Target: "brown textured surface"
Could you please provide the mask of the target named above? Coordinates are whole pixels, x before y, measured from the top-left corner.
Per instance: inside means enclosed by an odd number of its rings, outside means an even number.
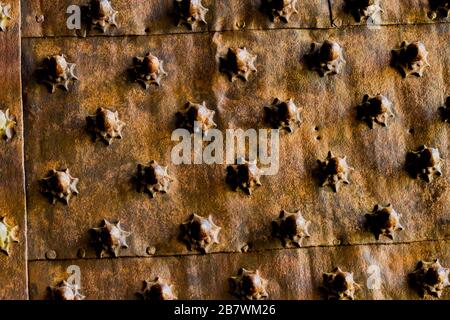
[[[144,279],[150,280],[159,275],[173,284],[179,299],[234,299],[229,293],[228,277],[236,275],[240,267],[252,270],[258,269],[262,277],[268,280],[267,290],[270,299],[322,299],[322,273],[331,271],[337,265],[346,271],[353,272],[355,281],[362,287],[354,296],[358,299],[419,299],[417,292],[408,284],[407,275],[415,269],[417,260],[439,258],[443,265],[449,265],[449,242],[424,242],[411,244],[354,246],[346,247],[328,247],[241,254],[211,254],[203,256],[102,260],[95,260],[48,262],[30,262],[30,291],[31,299],[45,299],[48,283],[53,284],[67,276],[66,271],[67,267],[74,264],[80,266],[82,292],[89,299],[136,299],[135,293],[141,290]],[[380,290],[369,290],[370,284],[368,269],[372,265],[379,266],[382,280]],[[450,293],[446,291],[441,299],[450,299]]]
[[[382,26],[375,29],[356,25],[353,18],[342,10],[343,0],[320,0],[298,1],[298,11],[289,24],[274,24],[258,10],[260,0],[202,1],[208,7],[207,26],[191,31],[174,25],[171,0],[112,0],[112,6],[119,11],[119,27],[106,35],[91,32],[87,38],[78,38],[65,27],[67,1],[23,1],[22,6],[22,66],[20,62],[19,6],[16,0],[12,11],[14,24],[8,32],[0,32],[0,69],[4,75],[0,92],[0,109],[9,108],[18,119],[17,135],[9,144],[1,142],[0,215],[6,214],[21,229],[20,244],[13,244],[10,258],[0,253],[0,298],[28,298],[27,276],[31,300],[46,298],[46,288],[67,277],[65,270],[70,265],[81,266],[82,293],[89,299],[134,299],[144,280],[162,276],[175,285],[177,296],[182,299],[211,299],[230,298],[226,278],[237,274],[239,268],[258,269],[268,282],[269,297],[276,299],[321,299],[321,275],[337,266],[354,273],[355,280],[363,287],[356,293],[356,299],[420,299],[419,295],[407,284],[407,274],[413,271],[418,261],[439,258],[444,267],[450,267],[450,180],[448,124],[442,122],[437,111],[450,91],[450,24],[443,20],[430,20],[427,16],[428,0],[381,1],[384,9]],[[203,102],[214,112],[218,128],[265,128],[263,108],[276,97],[283,100],[292,98],[301,110],[302,124],[293,134],[281,134],[280,171],[276,176],[261,177],[262,185],[250,196],[231,191],[225,181],[226,165],[191,165],[175,166],[170,163],[171,133],[175,126],[175,115],[187,101]],[[220,244],[210,247],[211,254],[194,256],[178,238],[180,225],[193,213],[210,216],[221,229]],[[99,226],[104,217],[113,223],[120,219],[124,230],[133,232],[128,240],[129,249],[123,249],[117,259],[97,259],[90,243],[89,229]],[[346,65],[340,75],[322,78],[308,69],[303,58],[312,43],[327,40],[334,40],[343,47]],[[37,83],[35,72],[46,56],[65,53],[68,61],[76,64],[75,73],[81,80],[69,85],[69,93],[58,90],[52,96],[44,85]],[[301,212],[310,223],[311,237],[303,241],[303,249],[283,249],[279,240],[271,238],[271,223],[282,209]],[[430,67],[425,70],[424,77],[403,79],[398,71],[390,67],[391,51],[403,41],[422,41],[428,51]],[[443,159],[443,176],[429,184],[410,178],[404,169],[406,153],[423,144],[438,148]],[[79,180],[79,195],[72,198],[69,207],[58,202],[54,207],[39,191],[38,181],[52,169],[67,168]],[[137,191],[132,182],[138,163],[146,164],[150,159],[169,166],[169,174],[176,179],[166,195],[158,194],[155,199]],[[86,129],[86,116],[94,114],[99,106],[118,110],[120,119],[126,123],[122,139],[107,147],[101,142],[94,143]],[[320,187],[314,174],[318,159],[324,160],[330,149],[337,156],[346,156],[351,167],[350,184],[341,187],[337,194]],[[218,59],[234,46],[245,46],[256,57],[257,72],[250,75],[248,82],[230,82],[225,74],[219,72]],[[372,129],[356,118],[356,109],[365,94],[374,95],[379,92],[393,101],[394,117],[387,128],[376,126]],[[134,56],[142,56],[149,51],[163,61],[168,76],[161,79],[162,86],[145,90],[127,77]],[[378,240],[364,228],[364,215],[372,211],[374,204],[389,204],[400,214],[403,231],[394,233],[394,241],[383,237]],[[382,290],[369,290],[366,285],[369,265],[379,265],[382,275]],[[23,89],[24,140],[22,134],[20,69]],[[25,147],[25,178],[23,174],[22,151]],[[25,215],[24,180],[28,211]],[[450,299],[448,288],[441,298]],[[45,22],[35,21],[42,14]],[[241,252],[247,243],[250,251]]]
[[[9,225],[18,225],[20,229],[19,243],[12,243],[10,257],[0,251],[0,300],[7,299],[23,299],[27,297],[26,243],[25,234],[26,229],[25,208],[25,196],[23,170],[23,157],[22,116],[20,72],[20,19],[20,10],[19,1],[10,1],[11,7],[11,24],[6,32],[0,32],[0,68],[2,76],[0,87],[0,109],[4,111],[9,108],[12,115],[16,116],[16,135],[10,142],[0,141],[0,217],[6,216]]]
[[[444,162],[444,176],[429,184],[410,178],[403,167],[407,151],[424,144],[438,147],[444,159],[449,156],[448,127],[439,118],[437,108],[442,104],[448,85],[444,80],[450,76],[447,60],[450,56],[450,47],[435,47],[433,43],[450,41],[449,25],[388,27],[377,33],[370,33],[363,29],[319,31],[278,30],[270,32],[223,33],[210,36],[197,34],[115,39],[28,39],[24,41],[23,78],[27,79],[24,91],[26,122],[30,126],[26,134],[27,156],[28,199],[30,204],[30,259],[43,259],[47,250],[54,249],[60,258],[74,258],[79,247],[88,247],[87,231],[104,217],[110,220],[121,219],[126,229],[132,231],[131,248],[122,254],[144,256],[147,246],[155,246],[158,254],[186,253],[185,246],[177,240],[179,225],[192,213],[211,215],[222,229],[220,245],[213,247],[211,251],[237,251],[247,242],[253,243],[254,249],[280,246],[270,238],[270,222],[283,209],[300,209],[308,220],[312,220],[311,237],[305,245],[357,244],[375,242],[374,236],[363,229],[364,214],[370,212],[375,204],[391,203],[402,216],[405,231],[395,235],[398,241],[444,239],[450,235],[447,207],[450,203],[448,165]],[[291,135],[282,135],[280,169],[278,175],[262,177],[262,185],[251,197],[231,191],[225,183],[225,166],[169,166],[169,173],[177,179],[168,194],[151,199],[147,195],[137,193],[130,182],[138,164],[154,159],[165,165],[170,163],[171,132],[174,128],[175,115],[187,100],[206,101],[208,107],[216,111],[217,128],[263,128],[263,106],[277,96],[282,99],[293,98],[302,109],[303,125]],[[75,63],[80,81],[67,93],[48,94],[45,87],[34,82],[31,73],[45,56],[63,51]],[[331,37],[343,46],[347,64],[343,73],[331,78],[322,78],[307,69],[301,58],[312,41],[321,41]],[[397,71],[389,66],[391,48],[395,48],[403,39],[422,39],[430,53],[430,67],[423,78],[403,79]],[[93,144],[84,129],[84,117],[100,107],[115,107],[127,125],[123,139],[106,148],[102,143]],[[73,175],[79,179],[80,196],[74,198],[69,207],[59,204],[53,206],[39,193],[37,181],[50,169],[69,167]],[[138,85],[127,82],[124,73],[134,55],[142,55],[148,49],[164,60],[168,76],[162,80],[162,87],[145,91]],[[218,70],[216,59],[228,46],[246,45],[257,56],[257,73],[250,76],[249,83],[230,82]],[[317,159],[324,159],[330,148],[336,155],[348,157],[348,163],[356,169],[350,174],[350,183],[335,194],[319,186],[313,175]],[[388,128],[376,127],[372,130],[356,120],[356,108],[365,93],[373,94],[384,93],[393,101],[396,116]],[[184,64],[186,50],[196,59]],[[357,47],[362,42],[375,44],[369,47]],[[272,42],[275,33],[279,42]],[[62,235],[67,241],[58,241]],[[378,242],[391,242],[383,238]]]

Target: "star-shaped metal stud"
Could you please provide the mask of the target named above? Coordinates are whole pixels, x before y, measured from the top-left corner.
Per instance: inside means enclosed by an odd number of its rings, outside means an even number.
[[[169,176],[167,167],[160,166],[156,161],[152,160],[147,166],[140,164],[138,166],[137,175],[138,191],[148,193],[153,199],[157,193],[167,193],[171,182],[174,180]]]
[[[91,20],[92,27],[101,30],[104,34],[110,27],[117,27],[117,23],[116,19],[119,11],[114,10],[109,0],[92,0],[90,4],[90,8],[89,12]]]
[[[435,179],[433,178],[442,176],[442,165],[443,161],[440,156],[439,150],[436,148],[428,147],[424,145],[420,147],[417,151],[411,151],[407,153],[405,167],[409,174],[414,178],[420,178],[427,182],[431,182]]]
[[[0,112],[0,138],[4,139],[7,142],[11,140],[15,134],[16,119],[15,116],[10,115],[9,109],[7,109],[4,113],[1,109]]]
[[[446,18],[450,17],[450,1],[448,0],[429,0],[429,5],[431,10],[428,15],[430,19],[434,20],[438,18],[446,19]]]
[[[207,24],[205,19],[208,9],[202,5],[202,0],[175,0],[175,12],[178,19],[178,26],[183,25],[187,27],[188,29],[193,30],[197,25],[202,24]]]
[[[449,123],[450,125],[450,96],[448,96],[446,100],[446,101],[445,105],[439,108],[440,114],[441,112],[442,119],[443,121]]]
[[[297,0],[262,0],[262,7],[263,11],[267,12],[273,22],[279,22],[288,23],[290,19],[293,14],[297,14],[298,12],[297,7],[296,9]]]
[[[335,157],[330,150],[327,157],[324,161],[318,160],[319,168],[319,174],[320,186],[323,187],[330,186],[334,192],[338,192],[341,184],[349,184],[349,177],[350,171],[355,170],[347,164],[346,157]]]
[[[157,276],[153,281],[144,281],[143,290],[139,294],[143,300],[153,301],[176,300],[177,298],[174,292],[174,287],[166,281]]]
[[[18,243],[19,241],[19,227],[17,226],[13,226],[8,224],[6,220],[6,217],[2,217],[0,220],[0,251],[4,252],[5,254],[9,256],[11,248],[11,243],[15,242]]]
[[[74,81],[78,80],[77,76],[74,73],[76,64],[68,62],[64,54],[59,55],[55,55],[44,59],[42,67],[38,69],[38,73],[39,81],[44,84],[48,86],[50,92],[54,93],[57,87],[67,91],[69,90],[69,84]]]
[[[108,146],[112,143],[114,139],[122,139],[122,130],[125,125],[126,124],[119,119],[119,115],[117,111],[113,111],[109,109],[103,108],[98,108],[95,114],[86,118],[88,131],[92,133],[95,139],[100,139],[104,141]]]
[[[294,212],[296,213],[291,213],[283,209],[280,214],[278,219],[273,220],[272,225],[273,235],[281,240],[284,247],[301,247],[302,240],[306,237],[310,237],[308,229],[310,226],[311,222],[305,219],[302,215],[300,211]]]
[[[329,300],[355,300],[355,291],[361,287],[354,281],[353,277],[353,273],[342,271],[338,266],[330,273],[323,273],[323,288],[326,293]]]
[[[425,69],[430,66],[428,59],[428,52],[422,42],[418,41],[410,43],[403,41],[399,49],[392,50],[392,66],[398,69],[404,78],[413,75],[418,77],[422,77]]]
[[[300,111],[295,104],[292,99],[284,101],[275,98],[271,105],[265,107],[266,115],[266,121],[270,124],[272,128],[277,129],[283,129],[290,133],[294,132],[294,131],[299,125],[301,121]]]
[[[357,118],[367,123],[367,124],[372,130],[374,123],[386,128],[388,124],[388,119],[394,117],[392,109],[392,102],[386,97],[380,94],[373,96],[365,95],[362,104],[357,107]]]
[[[225,57],[220,58],[220,70],[228,75],[231,82],[233,82],[238,79],[241,79],[247,82],[250,74],[256,72],[257,70],[255,66],[255,63],[257,56],[252,54],[244,47],[239,48],[229,48],[227,53]]]
[[[0,31],[6,32],[4,31],[6,31],[11,19],[10,11],[11,9],[11,5],[0,2]]]
[[[380,0],[345,0],[345,10],[353,15],[355,21],[359,23],[363,21],[369,21],[371,18],[373,23],[380,15],[383,11],[380,4]]]
[[[435,261],[429,262],[425,261],[421,261],[417,264],[416,268],[409,276],[413,283],[419,290],[420,294],[424,297],[430,296],[431,297],[440,298],[445,288],[450,287],[450,283],[449,279],[450,269],[448,268],[444,268],[440,263],[438,259],[433,260]]]
[[[177,125],[179,128],[183,128],[190,131],[192,133],[200,133],[204,132],[206,134],[208,130],[216,127],[217,126],[213,119],[214,119],[215,112],[207,108],[205,102],[200,104],[189,102],[187,102],[185,106],[183,111],[176,113],[177,121]]]
[[[231,165],[227,167],[227,171],[226,182],[229,184],[233,191],[238,191],[239,188],[247,194],[251,195],[255,188],[262,185],[260,181],[261,175],[263,174],[263,170],[259,169],[256,164],[256,160],[250,161],[246,161],[241,159],[237,165]]]
[[[219,235],[221,228],[216,225],[212,220],[212,215],[207,218],[202,217],[196,214],[193,214],[188,221],[184,222],[181,226],[181,237],[184,242],[188,245],[188,250],[197,250],[204,254],[209,252],[210,248],[215,244],[219,244]]]
[[[78,195],[79,191],[77,190],[77,186],[79,179],[71,176],[69,169],[65,169],[60,171],[55,170],[51,170],[49,174],[44,178],[40,180],[41,186],[41,192],[49,197],[52,203],[55,204],[57,200],[61,200],[64,203],[68,205],[70,200],[73,195]]]
[[[133,60],[134,65],[132,70],[134,81],[142,85],[147,90],[151,85],[160,86],[161,82],[163,76],[167,76],[168,74],[163,67],[163,61],[159,59],[153,55],[149,52],[143,57],[135,57]]]
[[[229,278],[230,289],[230,293],[235,296],[241,299],[246,300],[258,300],[267,299],[268,297],[267,289],[266,289],[268,282],[260,276],[259,270],[254,271],[241,268],[236,276]]]
[[[366,214],[365,217],[366,217],[369,230],[374,233],[376,240],[379,240],[380,235],[384,235],[393,241],[395,231],[401,231],[405,228],[400,224],[400,219],[401,215],[397,213],[394,209],[390,203],[386,206],[383,206],[376,204],[371,214]]]
[[[317,72],[322,77],[329,75],[334,75],[339,74],[342,70],[346,62],[344,58],[343,51],[342,47],[337,43],[329,40],[325,40],[322,44],[318,43],[312,43],[311,45],[310,52],[304,57],[310,69]]]
[[[69,283],[65,280],[63,280],[56,286],[50,287],[53,299],[59,301],[64,301],[81,300],[85,299],[85,295],[84,297],[79,291],[80,289],[78,285]]]
[[[119,220],[116,224],[108,222],[105,218],[100,227],[91,229],[93,233],[94,237],[94,245],[96,249],[99,258],[103,258],[107,253],[113,257],[118,257],[122,248],[128,248],[128,245],[125,239],[130,236],[131,232],[123,230],[121,226]]]

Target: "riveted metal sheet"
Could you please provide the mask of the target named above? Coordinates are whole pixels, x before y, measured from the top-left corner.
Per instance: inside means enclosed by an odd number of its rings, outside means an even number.
[[[26,133],[27,194],[30,208],[29,255],[31,259],[43,259],[49,250],[55,250],[58,258],[75,258],[79,248],[86,248],[88,257],[95,256],[89,244],[88,230],[98,225],[103,218],[122,221],[124,229],[132,231],[130,249],[121,251],[123,256],[146,256],[146,247],[155,246],[157,255],[189,253],[178,239],[179,225],[193,213],[212,217],[222,229],[220,244],[211,249],[216,252],[236,252],[249,243],[252,250],[281,247],[279,243],[270,237],[270,225],[281,209],[301,210],[305,218],[312,221],[311,238],[303,243],[307,246],[344,244],[391,243],[386,237],[376,241],[373,235],[364,229],[364,214],[370,212],[375,204],[391,203],[401,215],[405,230],[396,234],[396,241],[405,242],[449,238],[449,161],[444,161],[443,176],[429,184],[410,178],[404,170],[405,154],[423,144],[438,147],[444,160],[449,158],[448,125],[440,120],[437,110],[449,89],[449,24],[386,27],[376,33],[360,27],[347,30],[285,30],[174,35],[131,38],[45,39],[24,39],[23,65],[25,121],[29,129]],[[280,171],[276,176],[262,177],[262,185],[251,197],[231,191],[225,183],[225,166],[192,165],[176,166],[170,164],[171,133],[175,126],[174,116],[187,100],[206,101],[208,107],[216,111],[218,128],[264,128],[262,108],[274,98],[293,98],[302,110],[303,124],[294,134],[281,136]],[[65,53],[69,61],[77,64],[76,73],[80,79],[67,93],[59,91],[51,96],[44,86],[37,84],[33,74],[43,58],[61,52]],[[321,41],[332,38],[343,46],[347,64],[342,74],[329,78],[321,78],[306,68],[303,58],[312,41]],[[115,108],[127,124],[123,139],[108,147],[91,141],[85,130],[85,117],[101,106]],[[422,40],[430,54],[430,65],[423,78],[403,79],[397,71],[389,66],[391,52],[404,40]],[[131,181],[138,163],[144,163],[152,159],[169,166],[169,172],[176,180],[168,194],[154,199],[136,192]],[[50,169],[70,168],[72,175],[80,179],[80,193],[68,207],[59,203],[53,206],[39,192],[38,180]],[[134,55],[143,55],[148,50],[163,60],[169,75],[162,80],[162,87],[145,90],[127,80],[126,71]],[[350,185],[344,187],[336,194],[319,186],[314,176],[317,159],[324,159],[329,150],[340,156],[347,156],[349,164],[356,169],[350,174]],[[218,69],[217,60],[229,47],[242,45],[258,56],[256,65],[258,70],[247,83],[239,82],[231,83]],[[395,117],[388,128],[371,129],[356,120],[355,108],[362,100],[363,94],[385,93],[394,103]]]
[[[23,158],[22,115],[20,69],[20,6],[19,1],[2,1],[3,5],[11,5],[10,11],[11,19],[6,31],[0,31],[0,70],[2,78],[0,85],[0,108],[4,113],[8,108],[11,115],[16,117],[15,135],[10,141],[6,142],[1,138],[0,143],[0,217],[6,217],[6,221],[10,226],[19,226],[18,243],[11,243],[9,257],[0,250],[0,300],[7,299],[27,299],[26,239],[25,235],[26,227]]]
[[[206,16],[207,25],[200,26],[191,31],[182,26],[177,27],[175,22],[173,0],[132,0],[114,0],[110,2],[115,10],[119,11],[118,19],[119,27],[115,29],[111,29],[108,35],[135,35],[181,33],[249,29],[301,28],[329,28],[331,24],[328,0],[315,0],[299,1],[297,5],[298,13],[294,15],[288,24],[280,23],[272,23],[267,15],[260,10],[261,4],[260,0],[243,1],[239,0],[203,0],[202,2],[209,10]],[[75,2],[70,0],[49,1],[23,0],[22,5],[24,13],[23,18],[23,37],[70,36],[77,35],[76,31],[67,29],[66,22],[69,16],[66,12],[68,7],[72,5],[81,5],[89,3],[87,0]],[[97,35],[100,33],[95,31],[88,35]]]
[[[362,287],[355,294],[355,299],[419,299],[419,294],[408,283],[408,274],[414,270],[419,260],[439,259],[442,265],[446,266],[450,264],[450,247],[448,242],[441,241],[383,246],[372,245],[341,247],[324,247],[290,250],[281,250],[242,254],[214,254],[202,256],[151,258],[134,259],[124,258],[112,260],[83,260],[47,262],[35,261],[30,263],[30,299],[46,299],[47,287],[67,278],[67,267],[72,266],[80,267],[81,292],[88,299],[137,299],[136,293],[142,290],[143,280],[152,280],[156,277],[161,277],[172,284],[179,299],[233,299],[229,292],[228,278],[235,275],[241,267],[252,270],[258,269],[262,277],[268,281],[267,290],[270,299],[320,299],[324,298],[322,289],[322,274],[338,266],[344,271],[353,272],[355,281]],[[374,272],[381,276],[380,287],[374,287],[373,280]],[[444,291],[441,299],[450,299],[450,293]]]
[[[390,0],[388,1],[380,1],[380,5],[382,12],[380,16],[380,20],[376,19],[369,21],[370,27],[376,30],[377,25],[417,24],[440,23],[448,23],[450,19],[439,17],[433,19],[430,17],[432,12],[429,0],[411,0],[407,1],[399,0]],[[359,25],[360,23],[355,21],[354,17],[350,13],[345,11],[345,0],[331,0],[331,5],[333,21],[334,26],[340,26]],[[364,20],[361,24],[367,24]]]

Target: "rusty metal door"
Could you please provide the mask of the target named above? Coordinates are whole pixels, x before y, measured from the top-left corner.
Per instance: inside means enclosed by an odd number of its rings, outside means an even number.
[[[391,299],[450,298],[449,280],[450,254],[450,146],[449,142],[450,40],[449,6],[447,1],[371,1],[368,8],[356,1],[328,0],[289,1],[233,0],[203,0],[201,5],[182,0],[20,1],[2,0],[0,6],[11,5],[8,27],[0,33],[2,82],[0,93],[0,107],[16,133],[1,144],[0,217],[5,215],[9,233],[8,255],[0,255],[0,298],[133,299],[137,298],[222,299],[236,298],[259,299]],[[186,108],[210,110],[206,121],[220,130],[281,127],[279,170],[276,175],[239,177],[239,171],[221,164],[174,165],[171,160],[172,133],[179,125],[177,117]],[[68,23],[79,8],[81,28],[70,29]],[[293,118],[281,119],[284,106],[296,114]],[[428,271],[438,278],[430,282],[424,278]],[[345,278],[345,290],[337,285],[339,277]]]

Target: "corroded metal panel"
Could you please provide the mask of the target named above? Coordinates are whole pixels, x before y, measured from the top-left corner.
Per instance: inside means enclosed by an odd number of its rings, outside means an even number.
[[[52,262],[36,261],[30,263],[30,299],[43,299],[47,297],[48,288],[67,278],[67,268],[72,266],[69,270],[79,267],[81,293],[88,299],[138,299],[136,293],[142,290],[144,280],[152,281],[156,277],[162,278],[165,282],[173,285],[173,290],[179,299],[232,299],[230,292],[229,277],[235,276],[242,267],[253,271],[258,270],[261,277],[267,281],[266,289],[269,299],[323,299],[325,293],[321,287],[323,285],[322,276],[337,267],[347,272],[352,272],[354,280],[360,288],[355,291],[355,299],[419,299],[420,295],[414,286],[409,284],[409,274],[415,270],[418,261],[438,259],[442,265],[449,265],[450,247],[448,241],[433,241],[419,243],[384,246],[371,245],[355,246],[321,247],[290,250],[263,251],[244,254],[216,254],[201,256],[128,259],[56,261]],[[376,284],[374,273],[381,275],[381,282]],[[450,299],[450,293],[444,291],[441,299]]]
[[[0,223],[0,299],[27,299],[26,241],[25,233],[26,229],[23,159],[23,133],[21,94],[20,65],[20,6],[19,1],[1,1],[1,13],[0,48],[0,69],[2,76],[0,87],[0,178],[0,218],[5,217]],[[9,13],[10,19],[5,19],[5,8],[10,5]],[[9,108],[9,116],[5,113]],[[6,126],[9,130],[5,133]]]
[[[311,221],[310,237],[302,243],[306,246],[345,244],[392,243],[389,238],[382,237],[378,240],[364,228],[365,216],[377,204],[386,205],[390,202],[400,215],[404,231],[396,232],[394,243],[449,238],[448,208],[450,202],[448,160],[442,163],[442,176],[429,183],[411,178],[404,168],[407,153],[425,144],[439,149],[442,159],[449,156],[448,129],[437,113],[448,91],[450,49],[447,45],[450,39],[449,24],[430,25],[386,27],[376,32],[362,28],[327,30],[292,30],[232,32],[123,38],[90,38],[24,39],[23,67],[25,120],[29,128],[26,133],[27,187],[30,212],[30,259],[45,259],[46,253],[55,251],[58,258],[75,258],[80,248],[86,250],[86,257],[94,257],[94,251],[89,242],[89,228],[98,227],[103,218],[114,222],[120,219],[125,230],[132,232],[129,249],[120,251],[122,256],[146,256],[149,247],[154,247],[157,255],[190,253],[179,239],[179,227],[193,212],[203,216],[212,215],[215,223],[221,227],[220,243],[211,248],[211,252],[233,252],[281,247],[280,241],[271,238],[271,224],[281,210],[301,210],[305,218]],[[225,181],[226,165],[201,165],[175,166],[170,164],[171,133],[175,127],[175,115],[188,100],[206,101],[207,106],[215,111],[218,128],[265,128],[263,108],[275,98],[292,99],[301,107],[302,124],[296,132],[281,137],[280,170],[277,175],[261,178],[262,185],[250,196],[232,191]],[[304,57],[312,42],[332,39],[342,46],[346,63],[340,75],[323,78],[307,68]],[[36,81],[35,70],[39,68],[44,57],[64,52],[69,62],[76,63],[75,74],[80,79],[69,86],[69,93],[58,89],[54,95]],[[398,71],[390,66],[391,50],[398,48],[403,40],[422,40],[429,53],[429,65],[422,78],[411,77],[404,79]],[[122,139],[107,147],[99,142],[93,143],[86,131],[86,116],[93,114],[98,107],[115,108],[126,125]],[[169,173],[175,180],[167,193],[151,199],[148,195],[137,193],[132,181],[139,163],[146,164],[150,159],[169,166]],[[49,170],[70,168],[71,175],[79,179],[79,195],[73,197],[68,207],[59,202],[52,206],[39,190],[39,181]],[[349,175],[349,183],[336,193],[320,187],[316,176],[317,160],[324,160],[330,150],[340,157],[347,156],[348,164],[355,169]],[[219,69],[219,59],[233,46],[246,46],[256,57],[257,72],[250,75],[248,82],[231,82]],[[134,56],[143,56],[148,50],[161,59],[168,74],[161,81],[161,87],[152,87],[147,91],[129,79],[127,73]],[[394,115],[386,128],[377,126],[372,129],[357,119],[356,107],[361,103],[365,94],[373,95],[381,92],[392,101]]]
[[[329,28],[331,24],[328,0],[318,0],[298,1],[296,6],[298,12],[292,16],[288,23],[278,22],[272,22],[269,16],[261,8],[261,0],[255,0],[244,1],[238,0],[223,0],[219,1],[205,0],[201,3],[208,9],[205,19],[207,24],[201,24],[190,31],[184,26],[177,26],[177,19],[174,13],[174,0],[132,0],[116,0],[111,2],[113,8],[119,12],[117,17],[118,27],[110,30],[105,34],[114,35],[135,35],[158,34],[197,32],[211,31],[290,28]],[[23,37],[59,36],[78,35],[77,31],[67,29],[66,21],[69,16],[66,12],[68,7],[75,4],[84,5],[90,1],[72,1],[68,0],[48,1],[34,1],[23,0],[22,5],[24,13],[23,18]],[[87,35],[100,35],[101,31],[93,31]]]
[[[400,0],[378,1],[370,1],[366,3],[377,4],[382,11],[378,18],[372,14],[377,11],[373,8],[360,10],[370,13],[365,16],[363,14],[360,21],[358,21],[360,15],[356,14],[357,18],[352,15],[352,6],[347,6],[346,3],[351,3],[352,1],[343,0],[331,0],[331,7],[332,11],[333,25],[339,27],[353,25],[366,24],[369,17],[373,18],[371,21],[369,18],[369,25],[375,23],[371,27],[376,27],[376,25],[420,24],[435,23],[444,23],[450,20],[435,10],[437,6],[433,6],[432,3],[439,3],[439,1],[421,0],[412,0],[406,1]],[[359,1],[353,1],[355,4]]]

